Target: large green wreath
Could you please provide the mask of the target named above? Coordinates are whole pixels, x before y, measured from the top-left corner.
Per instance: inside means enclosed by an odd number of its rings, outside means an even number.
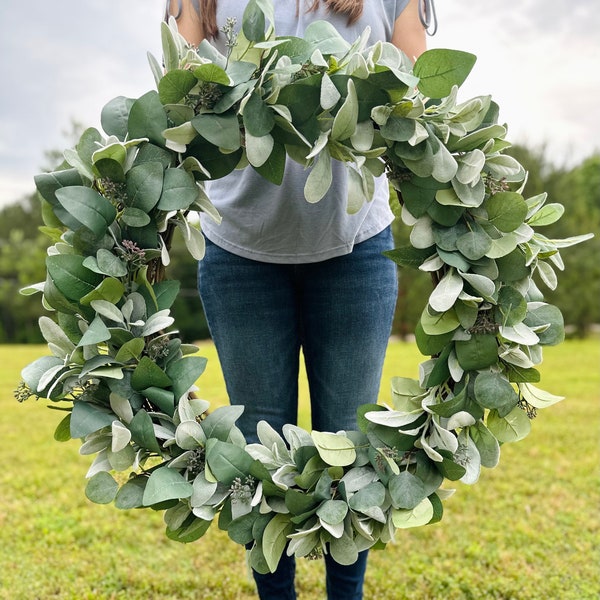
[[[47,232],[54,244],[48,249],[46,280],[23,291],[43,293],[43,303],[57,318],[43,317],[38,322],[51,352],[24,368],[17,398],[44,397],[67,413],[55,432],[56,440],[82,438],[81,454],[97,455],[88,472],[87,497],[94,502],[165,511],[166,533],[172,539],[188,543],[204,535],[214,518],[236,543],[251,545],[250,563],[257,571],[273,571],[283,551],[301,557],[327,550],[342,565],[356,561],[358,551],[392,542],[396,530],[440,521],[445,479],[475,483],[481,468],[498,464],[501,444],[525,438],[535,411],[561,399],[536,387],[543,347],[564,340],[561,311],[544,302],[533,275],[551,289],[557,285],[556,269],[563,269],[559,249],[586,239],[550,240],[536,230],[561,218],[563,206],[546,203],[545,193],[525,200],[522,192],[527,173],[507,154],[506,128],[497,123],[498,107],[486,95],[457,104],[457,91],[475,62],[475,56],[455,50],[428,50],[413,65],[390,43],[367,44],[368,32],[350,46],[327,21],[310,25],[303,39],[274,37],[271,2],[250,0],[239,35],[230,21],[225,29],[230,55],[224,56],[206,41],[192,49],[178,33],[174,20],[162,26],[164,68],[150,57],[158,89],[135,99],[116,97],[101,111],[104,133],[88,128],[59,171],[36,176]],[[257,428],[261,444],[248,444],[235,424],[243,408],[230,406],[214,409],[191,393],[207,362],[177,337],[169,311],[180,285],[164,278],[173,231],[179,229],[192,256],[202,259],[204,239],[188,217],[199,210],[221,219],[203,190],[203,181],[224,176],[235,168],[253,168],[271,182],[281,183],[287,156],[312,168],[304,191],[308,202],[318,202],[330,186],[332,159],[346,163],[353,182],[347,210],[355,211],[371,199],[374,177],[386,171],[401,198],[403,221],[411,227],[411,245],[388,253],[397,264],[430,272],[435,284],[415,332],[418,349],[426,356],[417,379],[395,378],[392,382],[393,407],[366,405],[358,412],[359,431],[317,432],[286,425],[282,437],[263,421]]]

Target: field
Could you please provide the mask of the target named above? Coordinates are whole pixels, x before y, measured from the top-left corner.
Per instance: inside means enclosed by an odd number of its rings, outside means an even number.
[[[499,467],[484,472],[476,486],[457,485],[457,493],[445,503],[446,512],[441,524],[398,533],[396,543],[382,552],[372,551],[365,590],[365,600],[553,599],[583,600],[600,598],[600,539],[598,449],[600,417],[600,345],[597,340],[571,341],[545,350],[540,387],[567,399],[539,414],[529,438],[503,448]],[[148,510],[123,512],[111,506],[92,505],[84,496],[85,474],[91,458],[78,455],[79,442],[57,443],[52,434],[62,415],[46,408],[46,402],[19,404],[12,397],[22,367],[47,351],[41,346],[0,346],[0,433],[2,465],[0,472],[0,600],[143,600],[243,600],[256,597],[245,564],[244,551],[214,527],[202,540],[185,547],[164,537],[161,515]],[[396,375],[415,377],[421,357],[413,344],[392,342],[389,349],[381,397],[386,402],[389,377]],[[324,594],[322,564],[301,560],[298,566],[298,592],[300,600],[323,600]],[[224,387],[212,345],[202,344],[202,355],[209,357],[209,368],[200,381],[201,395],[216,405],[226,402]],[[303,409],[301,424],[308,428],[308,417]]]

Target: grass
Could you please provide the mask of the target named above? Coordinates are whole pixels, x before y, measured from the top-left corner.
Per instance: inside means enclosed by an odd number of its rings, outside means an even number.
[[[598,436],[600,420],[600,346],[596,340],[572,341],[545,350],[541,387],[568,399],[539,414],[528,439],[503,448],[499,467],[484,471],[477,486],[459,485],[455,496],[447,501],[444,519],[434,526],[399,532],[396,543],[382,552],[372,552],[365,590],[365,600],[551,599],[574,600],[600,598],[599,556],[600,524],[598,513]],[[161,515],[147,510],[122,512],[111,506],[92,505],[84,496],[84,477],[91,458],[78,455],[79,442],[56,443],[52,435],[61,415],[47,409],[44,402],[19,404],[11,397],[22,367],[46,351],[41,346],[0,346],[0,431],[2,466],[0,473],[0,600],[185,600],[189,599],[240,600],[255,598],[245,565],[243,550],[214,527],[202,540],[190,545],[180,545],[164,537]],[[423,360],[413,344],[394,342],[389,347],[381,399],[387,400],[387,382],[392,375],[416,376],[418,363]],[[300,600],[321,600],[325,597],[321,563],[301,560],[298,565],[298,591]],[[201,395],[216,405],[226,402],[224,387],[212,345],[201,345],[210,367],[201,380]],[[308,428],[308,415],[303,407],[300,424]]]

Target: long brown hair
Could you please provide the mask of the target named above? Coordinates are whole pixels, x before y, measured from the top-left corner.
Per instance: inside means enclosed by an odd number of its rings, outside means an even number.
[[[363,11],[363,0],[311,0],[305,0],[308,5],[307,12],[316,11],[322,1],[326,5],[327,9],[333,12],[348,15],[348,25],[355,23],[360,17]],[[217,0],[191,0],[191,3],[197,12],[200,26],[204,36],[210,39],[216,38],[219,34],[219,30],[216,19]],[[177,19],[181,11],[181,0],[177,0],[178,10],[175,14],[168,9],[168,14],[173,14]],[[300,9],[300,0],[296,0],[298,12]],[[173,1],[167,4],[174,4]]]

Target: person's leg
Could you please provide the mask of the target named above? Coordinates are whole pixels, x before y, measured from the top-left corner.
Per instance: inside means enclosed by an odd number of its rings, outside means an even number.
[[[397,276],[395,264],[381,253],[394,245],[390,229],[356,246],[351,254],[306,267],[302,281],[301,317],[303,328],[303,346],[311,396],[312,428],[321,431],[356,430],[356,411],[361,404],[377,402],[384,359],[390,334],[397,293]],[[338,564],[329,556],[325,556],[328,600],[361,600],[368,552],[360,552],[358,562],[348,566]]]
[[[231,404],[244,405],[245,409],[237,423],[249,443],[257,442],[256,427],[259,420],[267,420],[279,433],[285,423],[296,423],[299,356],[299,340],[295,292],[287,266],[256,262],[229,253],[208,241],[205,257],[199,264],[199,290],[212,337],[216,347]],[[253,572],[259,596],[263,600],[295,600],[296,596],[294,587],[295,559],[284,554],[275,573],[263,575]]]
[[[295,571],[295,558],[288,556],[284,553],[279,562],[276,571],[273,573],[261,574],[253,571],[253,575],[256,583],[260,600],[296,600],[296,594],[294,585]]]
[[[358,561],[351,565],[341,565],[335,562],[329,554],[324,555],[326,571],[326,587],[328,600],[361,600],[363,597],[363,588],[368,556],[368,551],[363,551],[359,553]]]
[[[253,261],[234,255],[207,241],[206,253],[198,268],[198,281],[200,294],[210,331],[217,350],[231,404],[244,406],[244,412],[237,423],[249,443],[257,442],[256,427],[259,420],[267,420],[279,433],[285,423],[297,423],[297,409],[299,354],[299,339],[295,291],[287,266]]]
[[[351,254],[312,265],[304,265],[305,272],[302,280],[301,315],[303,334],[303,346],[311,398],[312,427],[316,430],[331,431],[356,429],[356,411],[361,404],[377,402],[384,359],[390,335],[397,294],[397,276],[395,264],[381,253],[393,246],[391,231],[387,229],[378,235],[357,245]]]

